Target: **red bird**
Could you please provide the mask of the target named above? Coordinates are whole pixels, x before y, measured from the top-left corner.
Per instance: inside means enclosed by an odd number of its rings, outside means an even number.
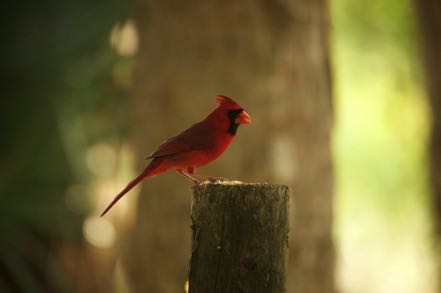
[[[179,134],[163,142],[158,149],[148,156],[147,159],[152,159],[142,172],[136,177],[119,193],[115,197],[103,212],[101,216],[105,215],[117,201],[135,186],[144,179],[154,176],[174,168],[180,174],[195,183],[200,183],[195,177],[195,169],[209,163],[219,157],[226,149],[232,141],[240,124],[251,124],[251,118],[238,103],[228,97],[219,95],[215,97],[219,105],[205,119],[193,125]]]

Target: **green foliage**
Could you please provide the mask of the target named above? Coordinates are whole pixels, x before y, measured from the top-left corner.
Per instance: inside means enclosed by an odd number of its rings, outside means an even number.
[[[426,156],[427,139],[429,128],[428,111],[419,76],[416,55],[415,17],[410,2],[397,0],[362,2],[343,0],[335,0],[333,4],[332,11],[334,23],[333,48],[336,88],[335,92],[337,125],[334,144],[335,149],[337,189],[337,235],[341,253],[341,287],[347,292],[430,292],[433,288],[433,264],[431,260],[427,198],[428,194]]]
[[[60,120],[67,124],[73,124],[72,119],[88,113],[96,112],[111,99],[116,99],[118,94],[109,95],[113,83],[109,75],[109,69],[115,59],[108,51],[108,38],[112,24],[120,19],[125,11],[119,1],[22,1],[9,3],[8,8],[2,10],[3,29],[2,38],[2,114],[0,118],[0,131],[2,135],[0,149],[0,245],[0,292],[63,292],[73,285],[56,254],[56,248],[64,243],[82,246],[82,221],[88,209],[72,210],[66,203],[66,190],[70,185],[87,183],[87,177],[79,177],[71,160],[83,160],[79,153],[66,148],[66,138],[71,134],[63,132]],[[87,193],[75,195],[81,200],[86,200]],[[63,116],[61,109],[70,108],[69,115]]]
[[[382,46],[391,46],[404,51],[411,49],[415,46],[415,16],[414,18],[412,3],[409,1],[388,0],[384,1],[372,1],[365,3],[359,1],[341,0],[336,0],[331,2],[332,4],[333,26],[336,32],[336,37],[339,38],[339,42],[349,42],[353,46],[358,46],[357,50],[362,50],[368,54],[380,50]]]

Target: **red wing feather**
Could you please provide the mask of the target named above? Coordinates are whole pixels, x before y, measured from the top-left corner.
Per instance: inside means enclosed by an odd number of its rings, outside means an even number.
[[[210,137],[212,134],[208,128],[207,130],[207,126],[201,123],[197,123],[181,133],[164,141],[158,148],[158,149],[149,155],[146,159],[164,157],[187,152],[204,149],[210,149]]]

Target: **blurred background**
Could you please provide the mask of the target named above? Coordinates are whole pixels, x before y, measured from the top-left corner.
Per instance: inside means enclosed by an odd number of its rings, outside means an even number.
[[[26,0],[6,3],[1,16],[1,97],[0,134],[0,292],[183,292],[190,252],[190,188],[186,180],[171,172],[144,182],[121,201],[103,219],[98,216],[106,205],[145,164],[144,158],[164,140],[203,117],[215,107],[214,95],[222,94],[236,98],[253,118],[253,125],[240,128],[235,142],[221,158],[200,172],[242,180],[289,184],[293,197],[288,280],[288,292],[396,293],[440,292],[441,185],[441,8],[436,0],[419,1],[375,0],[364,3],[349,0],[233,1],[112,0],[40,1]]]

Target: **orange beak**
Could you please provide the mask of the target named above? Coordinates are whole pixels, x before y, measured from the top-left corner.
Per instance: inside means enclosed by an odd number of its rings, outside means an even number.
[[[236,117],[235,122],[238,124],[251,124],[251,119],[248,113],[244,111],[243,111]]]

